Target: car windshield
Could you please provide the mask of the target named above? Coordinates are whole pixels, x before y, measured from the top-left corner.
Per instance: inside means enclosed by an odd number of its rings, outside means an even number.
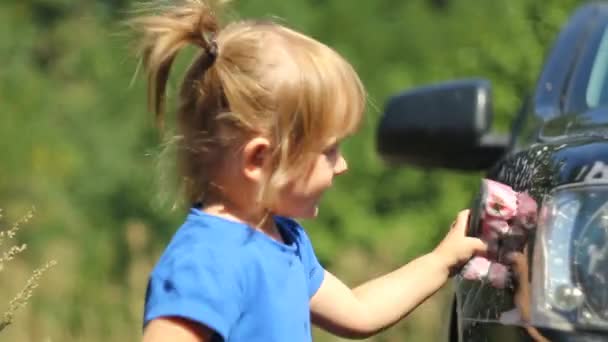
[[[604,31],[604,32],[597,51],[592,67],[589,82],[586,91],[586,103],[589,108],[596,108],[602,106],[608,105],[608,26]]]

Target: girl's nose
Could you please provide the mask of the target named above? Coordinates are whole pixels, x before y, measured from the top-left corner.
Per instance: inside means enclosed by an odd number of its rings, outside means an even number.
[[[344,157],[340,154],[336,163],[334,167],[334,173],[335,175],[339,175],[347,171],[348,170],[348,166],[346,161]]]

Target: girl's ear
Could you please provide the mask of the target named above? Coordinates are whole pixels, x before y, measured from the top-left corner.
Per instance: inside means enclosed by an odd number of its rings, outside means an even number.
[[[242,171],[247,179],[254,181],[260,181],[263,176],[263,170],[270,153],[270,141],[263,137],[255,137],[247,142],[242,149]]]

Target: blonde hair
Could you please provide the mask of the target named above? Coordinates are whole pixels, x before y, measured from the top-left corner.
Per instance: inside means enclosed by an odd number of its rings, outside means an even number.
[[[354,132],[360,124],[365,105],[365,92],[360,80],[350,64],[336,52],[322,43],[275,22],[246,20],[233,22],[222,28],[215,13],[216,8],[201,0],[186,0],[161,9],[158,13],[134,18],[131,22],[142,34],[141,52],[148,77],[149,102],[161,129],[164,121],[164,95],[172,63],[180,50],[187,45],[200,46],[202,50],[190,65],[182,82],[178,100],[177,125],[179,140],[177,153],[180,178],[183,184],[186,198],[191,204],[204,202],[209,188],[211,171],[228,149],[239,148],[246,138],[258,135],[266,136],[271,142],[272,173],[260,191],[259,199],[265,206],[273,202],[277,189],[306,172],[314,156],[323,149],[331,138],[340,139]]]

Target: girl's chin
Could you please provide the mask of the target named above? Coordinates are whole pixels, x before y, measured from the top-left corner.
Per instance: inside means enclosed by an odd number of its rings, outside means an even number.
[[[284,206],[282,207],[278,207],[272,212],[277,215],[298,219],[313,219],[317,217],[319,213],[319,201],[310,201],[306,204],[302,203],[300,205],[296,205],[289,207]]]
[[[294,218],[307,219],[313,219],[317,217],[319,212],[319,207],[318,205],[314,205],[314,206],[301,210],[295,215],[293,215]]]
[[[312,214],[311,218],[316,218],[318,216],[319,212],[319,208],[318,204],[313,207]]]

